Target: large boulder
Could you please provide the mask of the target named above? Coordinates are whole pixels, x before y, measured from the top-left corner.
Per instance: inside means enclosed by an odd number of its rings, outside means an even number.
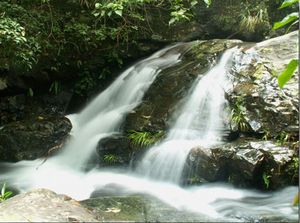
[[[79,202],[67,196],[63,195],[59,195],[49,190],[43,189],[38,189],[31,191],[24,194],[17,195],[7,200],[0,204],[0,221],[3,222],[96,222],[97,220],[89,210],[81,206]]]
[[[179,210],[167,204],[152,196],[139,194],[140,195],[114,196],[109,196],[93,198],[86,200],[80,202],[86,207],[89,208],[99,221],[104,222],[119,222],[123,221],[144,222],[198,222],[203,221],[208,222],[213,220],[205,216],[183,210]]]
[[[232,183],[237,186],[246,187],[254,187],[262,189],[275,189],[292,184],[297,185],[299,172],[298,169],[298,158],[297,151],[294,149],[278,145],[270,141],[260,141],[253,139],[241,139],[234,142],[224,144],[208,148],[199,147],[192,149],[187,159],[186,166],[184,172],[186,183],[197,183],[223,181]]]
[[[245,131],[264,134],[268,137],[279,137],[280,134],[286,133],[292,135],[298,135],[298,114],[299,110],[298,107],[299,101],[298,92],[298,77],[297,72],[293,77],[286,85],[283,89],[280,89],[277,82],[277,76],[286,66],[290,60],[298,57],[298,32],[293,32],[283,36],[265,41],[243,49],[236,56],[234,62],[234,71],[232,76],[233,82],[233,87],[231,91],[227,92],[227,98],[232,109],[232,115],[235,120],[239,120],[240,123],[232,123],[233,127],[238,125],[241,131]]]
[[[32,160],[36,159],[40,157],[47,156],[51,153],[61,148],[67,138],[72,127],[71,122],[66,118],[62,116],[37,116],[30,119],[26,120],[12,122],[3,126],[0,130],[0,161],[15,162],[22,160]]]

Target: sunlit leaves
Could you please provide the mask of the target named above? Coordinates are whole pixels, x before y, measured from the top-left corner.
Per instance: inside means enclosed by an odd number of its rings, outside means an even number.
[[[142,13],[144,12],[145,6],[149,5],[152,7],[157,7],[161,8],[162,6],[167,7],[166,9],[170,10],[170,16],[169,25],[182,21],[188,21],[192,16],[191,10],[200,2],[197,0],[162,0],[164,1],[156,0],[137,0],[133,1],[125,0],[114,0],[112,1],[103,1],[95,3],[95,9],[93,12],[94,16],[103,18],[107,17],[112,18],[116,15],[123,18],[131,18],[136,19],[137,17],[140,21],[144,21],[144,17]],[[211,3],[211,0],[204,0],[205,4],[209,7]]]
[[[210,0],[204,0],[204,1],[206,4],[208,8],[210,6],[212,1]]]
[[[31,69],[33,64],[37,61],[35,55],[39,51],[40,47],[32,38],[28,39],[27,40],[26,35],[25,28],[23,27],[17,22],[13,19],[6,17],[0,17],[0,47],[0,54],[1,54],[0,61],[0,69],[5,69],[9,70],[12,66],[16,65],[24,67],[27,69]]]
[[[191,14],[187,14],[187,10],[182,8],[182,9],[177,10],[179,11],[175,11],[171,12],[171,18],[169,22],[169,26],[170,25],[176,22],[184,20],[189,20],[189,15]]]
[[[299,61],[297,60],[299,59],[295,59],[291,60],[283,72],[279,75],[278,79],[278,83],[280,88],[283,88],[286,83],[290,80],[298,66]]]
[[[294,60],[291,60],[285,69],[278,77],[278,83],[280,88],[283,88],[285,84],[289,81],[297,68],[299,63],[297,59],[292,59]],[[285,26],[291,23],[292,23],[287,30],[287,33],[293,25],[298,24],[299,20],[299,14],[298,12],[294,12],[289,14],[284,18],[281,21],[274,23],[273,30],[275,30]],[[282,4],[279,9],[281,9],[292,5],[298,3],[298,0],[285,0]]]
[[[6,183],[4,183],[1,189],[0,200],[0,202],[2,202],[8,199],[12,194],[12,192],[10,191],[6,191]]]
[[[286,25],[291,23],[292,22],[293,22],[299,18],[299,16],[298,12],[293,12],[295,13],[292,13],[288,15],[280,21],[279,22],[275,22],[273,28],[275,30],[280,28]]]
[[[280,9],[287,7],[299,2],[299,0],[285,0],[279,8]]]

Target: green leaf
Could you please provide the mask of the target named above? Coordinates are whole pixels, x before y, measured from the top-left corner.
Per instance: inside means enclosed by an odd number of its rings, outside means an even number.
[[[285,0],[279,8],[280,9],[282,9],[289,6],[298,2],[300,0]]]
[[[295,25],[299,23],[299,20],[297,20],[291,24],[287,29],[285,33],[289,33],[290,29]]]
[[[6,183],[4,183],[1,190],[1,196],[3,197],[5,193],[6,187]]]
[[[297,60],[299,59],[294,59],[292,60],[291,60],[285,69],[278,77],[278,83],[280,88],[282,89],[284,86],[291,78],[298,66],[299,61]]]
[[[115,13],[121,17],[122,17],[122,10],[116,10]]]
[[[5,200],[11,196],[12,194],[12,192],[11,191],[7,191],[7,193],[6,191],[3,197]]]
[[[96,9],[98,9],[102,6],[101,5],[100,3],[96,3],[95,6]]]
[[[30,89],[29,87],[28,92],[28,96],[33,97],[34,93],[31,87]]]
[[[198,5],[198,1],[197,0],[193,0],[191,3],[191,5],[192,7],[196,5],[197,3]]]
[[[275,22],[273,28],[273,30],[275,30],[284,26],[294,21],[299,18],[299,14],[297,12],[293,12],[295,13],[292,13],[288,15],[279,22]]]
[[[169,21],[169,26],[172,24],[176,21],[175,18],[171,18]]]
[[[211,4],[211,0],[204,0],[204,1],[208,8]]]

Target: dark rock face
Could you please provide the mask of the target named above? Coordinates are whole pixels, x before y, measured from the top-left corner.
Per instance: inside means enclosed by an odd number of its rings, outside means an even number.
[[[262,189],[274,189],[297,183],[298,175],[298,166],[297,151],[293,145],[293,141],[297,141],[298,129],[298,79],[297,74],[289,81],[284,89],[279,89],[276,76],[273,75],[274,70],[281,72],[290,60],[297,57],[297,44],[298,34],[294,32],[287,35],[256,44],[243,44],[242,48],[235,56],[231,73],[232,86],[226,94],[228,106],[232,111],[232,117],[223,117],[229,120],[231,128],[227,134],[227,141],[231,141],[240,137],[239,140],[210,149],[201,148],[193,149],[187,161],[184,177],[184,183],[196,183],[220,181],[230,182],[238,186],[245,187],[253,186]],[[172,114],[180,105],[197,76],[202,75],[207,71],[218,55],[228,48],[241,43],[236,41],[215,40],[195,42],[193,46],[182,55],[181,62],[162,71],[145,96],[142,103],[129,114],[124,125],[124,136],[113,137],[102,142],[98,150],[98,154],[113,154],[122,157],[122,164],[128,163],[131,157],[127,154],[134,154],[135,149],[126,138],[126,133],[130,130],[155,133],[161,130],[165,131],[169,128],[172,121]],[[291,143],[284,144],[282,137],[288,137]],[[245,135],[251,136],[257,138],[245,138]],[[285,145],[278,147],[277,142]],[[240,119],[233,120],[238,115]]]
[[[63,91],[57,95],[45,94],[44,95],[38,94],[31,97],[24,94],[19,94],[14,96],[10,96],[0,97],[0,126],[4,125],[11,122],[31,119],[37,116],[63,116],[67,107],[72,94],[71,92]]]
[[[103,162],[103,158],[105,154],[108,159],[110,154],[118,158],[114,164],[128,164],[134,155],[138,156],[143,152],[128,141],[126,133],[131,130],[144,132],[157,133],[161,131],[165,132],[168,128],[171,121],[172,123],[172,114],[182,103],[185,96],[186,96],[194,81],[199,75],[203,75],[215,61],[220,54],[226,49],[237,45],[242,42],[238,40],[210,40],[208,41],[199,41],[191,42],[181,56],[181,61],[173,66],[163,70],[158,75],[158,76],[145,95],[142,103],[133,110],[127,117],[123,126],[124,132],[124,136],[116,136],[104,139],[100,142],[97,150],[100,157],[100,163],[103,165],[108,162]]]
[[[0,157],[1,161],[5,161],[14,162],[22,160],[32,160],[44,156],[48,156],[48,150],[52,149],[54,150],[62,147],[63,143],[67,138],[72,127],[71,123],[68,119],[64,117],[46,116],[35,116],[37,117],[27,120],[12,122],[3,126],[0,131]]]
[[[233,76],[233,86],[232,91],[228,92],[227,97],[231,107],[237,109],[241,110],[240,114],[248,128],[239,130],[257,133],[262,133],[274,138],[284,132],[293,135],[298,133],[298,106],[299,102],[298,93],[298,74],[294,75],[293,77],[282,90],[278,89],[277,76],[274,72],[278,73],[283,70],[290,60],[298,57],[298,32],[294,32],[287,35],[262,42],[249,49],[242,50],[235,58],[235,64]],[[231,125],[235,126],[236,122]]]
[[[127,137],[120,135],[116,135],[102,139],[98,144],[97,149],[97,154],[98,154],[100,158],[99,162],[100,166],[119,165],[125,165],[129,163],[131,158],[132,152],[130,145],[129,139]]]
[[[85,208],[78,202],[67,196],[63,195],[59,195],[49,190],[43,189],[38,189],[31,191],[24,194],[16,195],[15,197],[11,198],[0,204],[0,221],[3,222],[96,222],[97,220],[89,210]]]
[[[269,141],[260,141],[253,139],[247,139],[245,140],[239,140],[234,142],[221,145],[210,148],[202,148],[200,147],[192,149],[187,160],[185,171],[185,179],[187,183],[195,183],[221,181],[226,181],[232,183],[237,186],[247,187],[252,186],[262,189],[275,189],[286,185],[297,184],[298,182],[298,168],[292,168],[293,165],[297,165],[298,161],[296,151],[287,147],[277,145]]]
[[[241,43],[239,40],[212,40],[210,41],[197,41],[192,44],[190,48],[181,58],[181,62],[171,67],[161,71],[161,72],[149,89],[144,97],[143,102],[129,114],[126,119],[124,127],[125,131],[130,130],[142,131],[157,132],[160,130],[166,130],[169,126],[168,120],[170,122],[172,113],[181,105],[180,101],[184,98],[191,87],[194,81],[199,75],[203,75],[218,56],[226,49]]]

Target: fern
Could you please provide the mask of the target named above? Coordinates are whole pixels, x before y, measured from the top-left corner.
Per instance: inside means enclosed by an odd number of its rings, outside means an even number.
[[[254,33],[258,27],[265,23],[264,16],[265,12],[261,9],[254,15],[253,15],[248,11],[247,10],[247,15],[243,15],[240,22],[239,26],[239,30],[242,32]]]
[[[132,144],[136,146],[143,147],[147,147],[154,144],[162,139],[164,135],[164,133],[163,131],[159,131],[158,133],[145,132],[141,132],[133,130],[130,130],[128,134],[128,137]]]
[[[239,130],[244,131],[248,130],[249,129],[249,125],[245,117],[244,106],[244,101],[242,96],[238,96],[236,101],[231,112],[231,120],[237,125]]]
[[[0,199],[0,203],[8,199],[12,194],[12,192],[10,191],[6,191],[6,183],[4,183],[1,190]]]

